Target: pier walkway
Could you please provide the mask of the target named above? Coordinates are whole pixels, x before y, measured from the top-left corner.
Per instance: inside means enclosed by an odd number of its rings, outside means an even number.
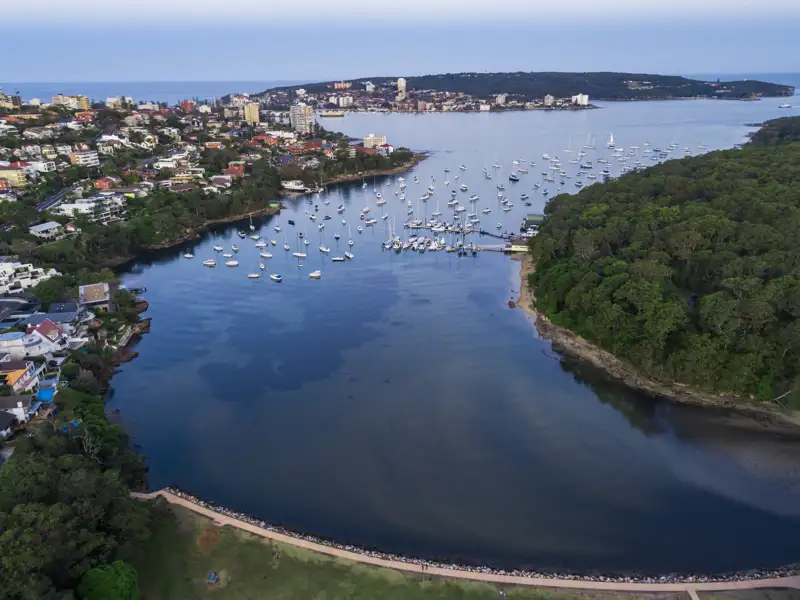
[[[165,490],[161,490],[148,494],[132,493],[133,497],[141,499],[153,499],[160,496],[172,504],[179,505],[196,513],[214,520],[220,526],[228,525],[261,537],[356,562],[409,572],[497,584],[620,592],[682,592],[690,595],[692,600],[698,600],[697,592],[712,592],[716,591],[779,588],[800,588],[800,576],[783,577],[770,579],[751,579],[721,582],[675,583],[641,583],[618,581],[573,580],[542,577],[528,577],[496,574],[433,566],[424,567],[419,564],[386,559],[330,546],[266,529],[197,504]]]

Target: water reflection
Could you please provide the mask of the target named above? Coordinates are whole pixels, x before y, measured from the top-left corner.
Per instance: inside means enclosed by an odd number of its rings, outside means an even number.
[[[329,187],[330,202],[289,199],[280,218],[254,220],[262,237],[279,241],[266,268],[284,275],[283,284],[248,280],[242,269],[208,269],[182,258],[183,248],[167,250],[126,269],[126,284],[146,287],[153,327],[137,348],[141,355],[115,378],[110,410],[120,409],[123,420],[148,459],[151,486],[176,485],[230,507],[288,527],[388,551],[501,566],[649,572],[727,570],[794,562],[800,554],[800,505],[793,463],[797,443],[737,428],[688,408],[648,401],[577,366],[550,359],[550,343],[539,339],[522,312],[506,308],[510,290],[518,286],[519,265],[491,252],[465,260],[446,253],[396,254],[379,248],[391,225],[405,221],[406,206],[384,184],[388,219],[357,235],[358,211],[368,204],[378,211],[369,181]],[[664,146],[677,137],[684,144],[730,145],[743,137],[742,123],[759,119],[755,104],[685,103],[662,105],[631,104],[583,115],[526,114],[409,116],[351,115],[342,124],[348,134],[385,133],[396,145],[438,150],[415,170],[422,182],[437,176],[437,192],[427,211],[449,193],[439,183],[446,167],[470,166],[462,178],[484,198],[496,198],[495,181],[482,180],[480,168],[488,158],[510,166],[511,160],[567,147],[568,136],[613,129],[620,139],[646,138]],[[303,230],[316,246],[319,235],[306,212],[331,215],[324,232],[333,252],[342,252],[349,233],[334,211],[342,203],[356,242],[353,261],[337,264],[312,251],[302,267],[280,246]],[[250,240],[237,239],[234,225],[220,227],[189,244],[198,260],[213,255],[213,243],[242,245],[238,258],[244,268],[260,259]],[[529,209],[521,204],[506,219],[509,228],[544,202]],[[324,271],[320,281],[307,278],[312,268]],[[408,197],[416,200],[421,190],[411,182]],[[329,240],[337,230],[344,241]],[[273,233],[276,219],[284,231]]]

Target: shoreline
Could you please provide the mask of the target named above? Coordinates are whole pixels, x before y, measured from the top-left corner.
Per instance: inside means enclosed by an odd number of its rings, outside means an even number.
[[[552,323],[547,317],[539,313],[535,307],[535,292],[528,283],[528,277],[535,269],[532,257],[527,252],[523,256],[511,258],[520,262],[520,290],[516,305],[530,317],[540,337],[551,342],[553,349],[560,355],[587,362],[630,388],[647,394],[653,397],[698,407],[710,407],[734,411],[757,420],[773,431],[795,436],[800,435],[800,416],[786,414],[772,407],[749,404],[734,396],[721,393],[705,392],[677,382],[663,382],[641,373],[638,369],[602,348],[567,329]]]
[[[203,233],[210,231],[215,225],[228,224],[254,217],[277,214],[284,208],[281,204],[277,209],[268,205],[243,213],[219,218],[206,221],[191,230],[176,238],[157,244],[144,247],[141,252],[134,255],[123,257],[113,257],[104,262],[103,266],[108,268],[117,269],[129,264],[151,253],[176,247],[190,241],[199,239]],[[359,175],[343,175],[325,182],[321,185],[329,185],[359,181],[365,177],[394,175],[408,172],[429,156],[428,152],[415,153],[412,161],[403,165],[389,169],[373,171]],[[279,197],[266,202],[280,202],[284,198],[294,199],[300,196],[314,192],[294,193],[281,192]]]
[[[219,526],[230,526],[265,538],[352,561],[409,572],[422,573],[444,577],[522,586],[637,592],[681,591],[686,592],[768,588],[800,588],[800,570],[797,566],[741,572],[717,576],[685,576],[677,575],[641,577],[629,576],[582,575],[534,572],[515,569],[507,570],[484,567],[474,567],[400,556],[338,543],[291,531],[205,501],[175,489],[167,488],[148,493],[132,493],[133,497],[142,500],[153,500],[160,498],[171,504],[176,504],[212,520]]]

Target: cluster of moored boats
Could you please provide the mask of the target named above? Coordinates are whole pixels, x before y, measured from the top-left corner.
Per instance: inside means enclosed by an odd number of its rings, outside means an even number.
[[[387,236],[380,244],[383,250],[427,252],[443,251],[466,255],[478,253],[479,247],[474,241],[467,241],[468,235],[489,233],[481,225],[481,220],[492,213],[492,206],[477,207],[481,199],[477,193],[470,193],[469,186],[460,179],[468,169],[463,163],[453,175],[453,186],[443,208],[437,197],[435,209],[428,214],[427,209],[436,192],[436,177],[432,177],[415,204],[406,198],[408,184],[403,176],[380,186],[373,180],[374,208],[381,214],[373,216],[369,203],[359,212],[356,230],[359,234],[383,221]],[[589,156],[596,149],[592,139],[578,150],[567,149],[568,159],[564,162],[558,156],[542,155],[546,168],[542,169],[542,181],[534,181],[532,189],[541,193],[546,199],[550,194],[548,184],[559,184],[554,193],[559,193],[570,179],[578,190],[598,179],[606,180],[614,176],[613,169],[620,175],[646,167],[645,160],[656,162],[670,158],[681,152],[677,143],[672,143],[662,149],[645,142],[642,146],[618,147],[612,134],[605,147],[609,150],[601,156]],[[316,195],[308,197],[309,207],[304,211],[310,221],[316,225],[320,236],[319,253],[330,256],[332,249],[325,244],[325,226],[334,219],[330,214],[320,215],[320,196],[325,207],[331,204],[331,196],[321,187],[316,189]],[[251,219],[249,236],[259,251],[258,268],[247,275],[251,279],[260,279],[266,268],[265,261],[273,257],[269,249],[278,245],[278,240],[263,238],[256,231]],[[396,219],[390,220],[384,206],[388,203],[382,191],[395,183],[394,195],[405,204],[406,216],[398,231]],[[284,233],[283,250],[298,260],[298,266],[302,267],[310,243],[305,228],[296,234],[294,252]],[[347,207],[340,203],[335,210],[343,228],[347,227],[347,251],[331,257],[331,262],[343,263],[352,259],[353,232],[344,215]],[[533,161],[513,160],[508,180],[513,185],[520,184],[537,163]],[[216,243],[213,250],[222,256],[224,266],[234,268],[239,266],[239,247],[233,244],[228,252]],[[497,210],[509,214],[515,207],[503,183],[497,187]],[[482,169],[486,179],[491,179],[503,165],[495,163]],[[519,197],[520,203],[527,207],[532,206],[530,195],[524,191]],[[494,236],[506,239],[513,237],[508,233],[499,233],[505,226],[499,221]],[[207,267],[217,267],[217,258],[207,258],[202,264]],[[450,187],[450,169],[444,168],[444,187]],[[273,273],[268,277],[275,282],[283,281],[281,274]],[[309,278],[321,279],[321,270],[309,272]],[[342,235],[337,231],[334,235],[337,247]],[[279,223],[274,226],[275,233],[280,234],[282,230]],[[413,175],[413,184],[420,184],[419,175]],[[248,238],[247,232],[238,231],[239,238]],[[700,144],[698,152],[708,151],[708,147]],[[691,155],[692,151],[686,146],[682,154]],[[443,209],[452,213],[451,217],[443,217]],[[368,188],[367,180],[362,180],[362,188]],[[190,252],[184,258],[195,258]],[[295,222],[290,219],[287,224],[294,226]],[[416,230],[430,232],[422,235]],[[535,236],[535,229],[527,233]]]

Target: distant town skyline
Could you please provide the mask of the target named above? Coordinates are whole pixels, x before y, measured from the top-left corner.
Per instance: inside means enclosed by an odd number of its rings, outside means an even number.
[[[157,20],[145,26],[134,21],[100,28],[88,21],[32,24],[22,20],[0,35],[0,53],[18,58],[6,61],[0,74],[5,82],[79,81],[84,82],[134,81],[310,81],[471,71],[616,71],[671,74],[779,73],[800,71],[797,57],[800,52],[800,14],[793,8],[780,18],[772,18],[766,9],[761,17],[683,18],[650,15],[640,20],[608,14],[593,18],[557,16],[517,19],[479,23],[463,20],[420,19],[415,23],[387,21],[376,23],[366,18],[325,23],[317,17],[308,24],[191,24]],[[103,50],[89,53],[86,60],[60,60],[61,51],[76,44]]]

